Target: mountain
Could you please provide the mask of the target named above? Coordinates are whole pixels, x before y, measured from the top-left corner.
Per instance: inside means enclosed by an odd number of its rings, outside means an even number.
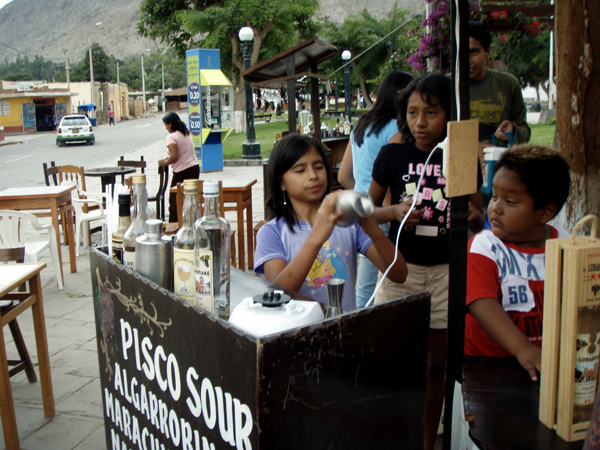
[[[19,55],[33,57],[40,54],[45,60],[64,61],[68,55],[71,63],[77,62],[86,55],[89,41],[99,43],[108,54],[120,59],[131,56],[142,55],[148,48],[152,51],[164,46],[159,42],[142,38],[137,34],[136,25],[139,19],[139,6],[142,0],[52,0],[48,1],[32,0],[14,0],[0,10],[0,61],[12,61]],[[346,15],[358,12],[365,7],[376,17],[385,17],[393,5],[391,0],[321,0],[319,15],[341,22]],[[424,0],[398,0],[399,8],[415,10],[424,8]]]

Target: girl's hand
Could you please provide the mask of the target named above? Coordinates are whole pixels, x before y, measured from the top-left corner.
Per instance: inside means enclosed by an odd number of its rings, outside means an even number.
[[[397,221],[401,223],[404,218],[408,212],[412,204],[412,201],[406,201],[399,204],[393,205],[394,211],[394,216]],[[415,208],[410,214],[405,223],[406,226],[412,226],[416,225],[420,222],[423,211],[422,209],[417,209]]]
[[[320,242],[320,244],[324,243],[330,236],[336,223],[342,216],[342,212],[335,209],[336,202],[339,196],[344,191],[340,190],[331,193],[326,196],[319,207],[315,221],[312,227],[311,236]]]

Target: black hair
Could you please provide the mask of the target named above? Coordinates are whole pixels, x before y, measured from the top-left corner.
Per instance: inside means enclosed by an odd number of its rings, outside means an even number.
[[[305,135],[291,134],[276,143],[270,155],[266,171],[266,184],[265,188],[267,192],[266,206],[269,211],[270,218],[283,218],[292,231],[297,221],[295,213],[288,198],[286,199],[280,187],[284,174],[304,155],[314,147],[319,153],[323,160],[327,175],[327,188],[324,196],[330,192],[332,183],[332,177],[331,168],[327,160],[325,149],[321,143]],[[288,204],[283,204],[285,200]]]
[[[569,195],[571,177],[568,161],[557,151],[542,145],[534,144],[520,144],[512,147],[504,152],[494,167],[495,174],[502,168],[515,172],[526,186],[530,195],[534,201],[534,208],[537,210],[549,204],[555,204],[557,208],[556,215],[561,210]]]
[[[448,122],[451,117],[451,111],[452,91],[450,78],[439,74],[428,74],[412,81],[408,86],[398,93],[396,100],[396,107],[398,112],[397,123],[399,129],[402,133],[404,141],[414,144],[415,140],[408,126],[407,119],[408,98],[415,92],[420,93],[423,100],[429,105],[434,106],[438,104],[431,98],[435,96],[440,105],[444,109]],[[445,129],[443,139],[447,135]]]
[[[366,136],[368,136],[374,133],[377,137],[386,124],[391,120],[397,118],[398,113],[395,104],[395,98],[398,92],[407,86],[411,82],[413,78],[410,74],[399,71],[393,71],[386,76],[382,81],[377,92],[377,99],[372,109],[360,117],[354,131],[354,139],[359,146],[362,145],[366,130],[371,126]]]
[[[490,47],[491,41],[491,36],[487,27],[483,23],[475,21],[469,21],[469,37],[479,40],[485,52],[487,52]]]
[[[190,134],[188,129],[186,125],[175,112],[168,112],[162,119],[163,123],[171,125],[171,132],[179,131],[186,136]]]

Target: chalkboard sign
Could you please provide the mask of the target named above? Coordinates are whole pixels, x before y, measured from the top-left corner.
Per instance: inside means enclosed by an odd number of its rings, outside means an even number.
[[[202,450],[215,449],[310,449],[421,448],[423,439],[429,311],[429,296],[422,294],[337,317],[319,324],[257,339],[223,321],[192,306],[136,273],[116,263],[99,250],[90,251],[98,349],[107,449],[153,448]],[[232,296],[247,297],[261,292],[266,282],[235,269],[232,273]]]

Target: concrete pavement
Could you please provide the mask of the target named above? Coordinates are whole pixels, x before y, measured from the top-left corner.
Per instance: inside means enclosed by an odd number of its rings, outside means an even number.
[[[58,291],[50,256],[43,256],[40,260],[49,266],[42,271],[44,306],[56,410],[55,418],[44,418],[39,382],[29,383],[24,373],[19,374],[11,379],[21,446],[25,450],[82,450],[106,448],[97,352],[90,267],[88,250],[81,248],[81,256],[77,258],[77,273],[70,273],[68,247],[61,245],[66,289]],[[259,164],[258,165],[226,166],[223,171],[200,174],[203,180],[235,179],[240,180],[256,179],[257,183],[252,189],[254,224],[263,219],[264,210],[262,168]],[[158,180],[156,161],[166,155],[165,142],[161,141],[125,155],[129,159],[138,159],[141,154],[148,163],[148,191],[151,196],[156,191]],[[19,323],[39,378],[37,359],[31,314],[28,312],[19,317]],[[18,356],[9,329],[4,329],[8,359]],[[86,182],[90,191],[100,191],[99,179],[87,178]],[[227,213],[226,217],[230,222],[233,229],[237,229],[234,213]],[[8,136],[4,143],[22,140],[27,136]],[[3,434],[0,438],[0,448],[4,448]],[[97,233],[93,238],[100,239]]]

